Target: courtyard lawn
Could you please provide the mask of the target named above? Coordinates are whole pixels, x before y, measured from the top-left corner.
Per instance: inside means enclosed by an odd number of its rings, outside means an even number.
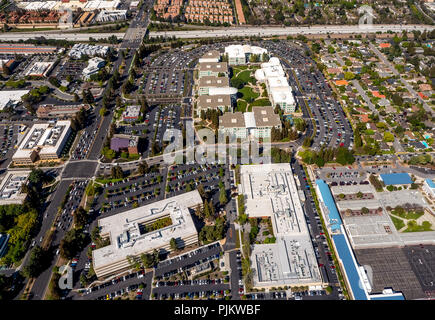
[[[424,214],[423,210],[411,211],[406,211],[402,208],[396,208],[392,210],[391,213],[402,218],[410,220],[415,220],[422,216]]]
[[[249,103],[249,102],[254,100],[259,97],[259,94],[254,92],[252,88],[246,86],[239,90],[239,92],[243,94],[242,99],[244,100]]]
[[[266,98],[267,99],[258,99],[251,103],[252,106],[271,106],[271,104],[270,100]]]
[[[402,229],[405,225],[405,224],[402,219],[400,219],[396,217],[390,215],[391,218],[396,229],[398,230]]]
[[[236,111],[245,112],[247,107],[247,102],[243,100],[238,100],[237,103]]]
[[[433,231],[431,227],[431,223],[427,221],[423,221],[422,225],[418,225],[416,221],[414,220],[410,220],[407,225],[409,227],[403,231],[406,232],[416,232],[429,231]]]

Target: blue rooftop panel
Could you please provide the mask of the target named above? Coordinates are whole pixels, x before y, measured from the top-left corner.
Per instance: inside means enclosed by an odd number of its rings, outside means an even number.
[[[331,229],[334,231],[339,230],[342,223],[339,213],[336,207],[335,202],[331,193],[329,187],[323,180],[319,179],[315,181],[317,186],[318,186],[325,204],[328,209],[329,213],[329,221],[331,225]]]
[[[426,179],[426,181],[430,188],[435,188],[435,183],[430,179]]]
[[[343,263],[348,281],[350,284],[355,300],[368,300],[368,298],[360,283],[362,283],[353,258],[353,254],[352,250],[349,246],[343,234],[333,235],[332,237],[339,256]]]
[[[381,174],[380,176],[383,181],[386,185],[394,185],[411,184],[412,180],[409,174],[407,173],[393,173],[389,174]]]
[[[381,295],[373,297],[370,296],[370,300],[405,300],[404,296],[401,294],[399,295]]]

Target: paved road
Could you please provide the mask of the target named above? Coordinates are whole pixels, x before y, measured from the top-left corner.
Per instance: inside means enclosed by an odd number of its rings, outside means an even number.
[[[37,236],[35,238],[37,243],[40,244],[39,239],[42,237],[44,237],[51,227],[54,219],[57,213],[59,207],[66,193],[71,181],[62,181],[58,186],[56,191],[48,205],[47,209],[46,209],[41,229]],[[52,269],[57,261],[58,255],[52,258],[51,267],[46,269],[41,275],[39,275],[34,284],[31,291],[31,299],[41,300],[44,295],[46,289],[52,273]],[[63,236],[58,232],[55,236],[53,240],[53,244],[57,242],[58,245]],[[28,261],[23,261],[24,266]]]
[[[144,275],[144,277],[139,279],[136,276],[126,280],[127,281],[122,281],[104,288],[98,290],[88,294],[81,295],[75,292],[70,294],[71,298],[74,300],[94,300],[100,297],[126,288],[132,285],[138,284],[144,284],[143,299],[149,301],[152,284],[152,280],[153,276],[152,272],[149,272]]]
[[[418,30],[422,32],[425,30],[433,30],[435,26],[425,25],[374,25],[369,28],[361,28],[357,25],[345,25],[323,26],[299,27],[278,27],[256,26],[234,27],[209,30],[177,31],[164,31],[150,32],[150,38],[162,36],[165,37],[188,38],[224,37],[245,36],[243,37],[254,36],[272,36],[276,35],[281,36],[291,35],[326,34],[354,34],[384,32],[390,30],[394,32],[410,31]]]
[[[35,39],[43,37],[47,39],[61,40],[74,41],[89,41],[90,37],[98,40],[108,38],[115,35],[118,39],[122,39],[124,37],[124,33],[65,33],[59,31],[58,33],[48,32],[34,32],[30,33],[22,32],[4,33],[0,33],[1,39],[4,41],[17,41],[24,40]]]

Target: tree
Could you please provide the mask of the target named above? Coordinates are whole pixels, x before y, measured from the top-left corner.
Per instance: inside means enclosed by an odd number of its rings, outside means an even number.
[[[176,251],[178,250],[177,242],[176,242],[175,238],[171,238],[170,241],[170,246],[171,250]]]
[[[228,201],[225,188],[223,187],[221,188],[220,189],[219,199],[221,206],[224,206]]]
[[[124,178],[124,173],[122,169],[119,165],[112,167],[111,172],[112,177],[116,179],[120,179]]]
[[[102,107],[99,111],[100,116],[103,117],[106,115],[107,111],[108,110],[104,107]]]
[[[33,248],[33,249],[30,254],[29,260],[27,264],[24,268],[23,271],[25,276],[29,278],[37,277],[44,269],[46,263],[47,257],[47,252],[42,249],[39,245],[38,245]]]
[[[81,206],[74,212],[74,224],[76,228],[81,229],[87,224],[89,219],[89,215],[87,211]]]
[[[149,172],[149,168],[146,162],[147,161],[145,161],[141,162],[138,166],[138,172],[140,175],[144,175]]]

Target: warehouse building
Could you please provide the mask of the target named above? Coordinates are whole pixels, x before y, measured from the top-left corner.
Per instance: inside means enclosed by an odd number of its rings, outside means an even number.
[[[241,187],[240,192],[244,195],[246,212],[249,218],[270,218],[271,220],[276,243],[268,244],[254,244],[251,256],[251,266],[253,270],[254,288],[268,288],[282,286],[310,286],[323,285],[315,254],[298,191],[290,164],[282,164],[248,165],[241,166]]]
[[[110,245],[92,251],[93,264],[97,277],[104,278],[132,268],[128,259],[138,259],[142,254],[151,253],[155,250],[167,252],[171,251],[170,241],[173,237],[180,247],[198,243],[198,234],[191,216],[190,210],[202,205],[202,199],[197,190],[195,190],[121,213],[105,218],[99,219],[98,224],[102,238],[110,240]],[[152,228],[157,224],[167,225],[159,229]]]
[[[71,122],[68,120],[58,121],[53,125],[47,124],[34,124],[27,134],[22,140],[17,150],[11,160],[16,164],[23,165],[27,165],[31,164],[39,159],[42,160],[52,160],[59,159],[63,149],[71,131],[70,126]]]

